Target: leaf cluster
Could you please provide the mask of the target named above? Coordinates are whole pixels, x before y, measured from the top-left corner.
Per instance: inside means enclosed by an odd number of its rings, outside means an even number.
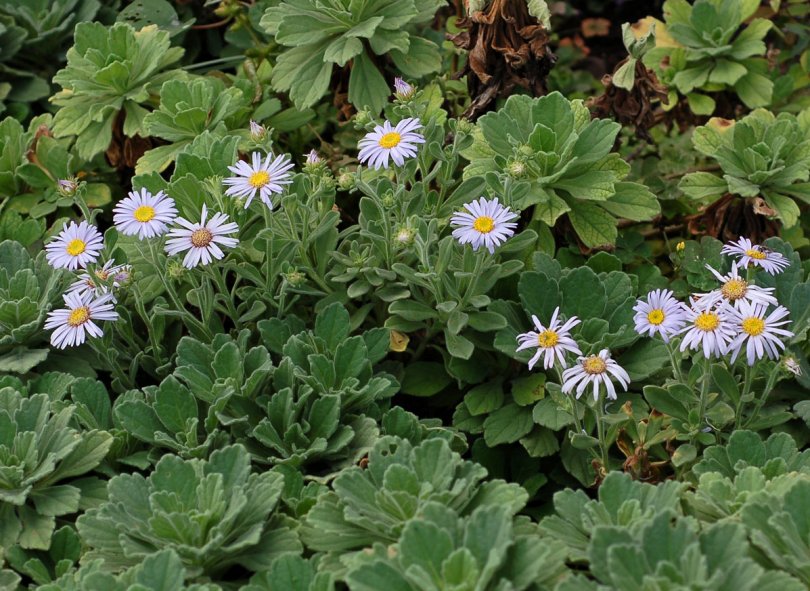
[[[696,0],[692,5],[686,0],[667,0],[664,4],[665,23],[657,23],[659,40],[657,47],[644,56],[645,63],[659,72],[662,81],[687,98],[691,109],[695,114],[710,115],[715,111],[716,102],[709,94],[732,89],[748,108],[764,107],[770,104],[773,92],[773,82],[767,77],[766,46],[763,40],[773,24],[765,18],[755,18],[749,21],[759,7],[758,0]],[[677,96],[670,96],[670,109],[677,103]]]
[[[465,179],[484,175],[495,194],[503,195],[508,204],[519,210],[533,206],[533,218],[551,227],[566,214],[579,239],[589,247],[616,243],[617,234],[617,219],[648,220],[661,210],[655,196],[643,185],[622,180],[629,174],[630,166],[612,148],[621,127],[618,123],[605,119],[591,119],[588,110],[580,100],[569,101],[556,91],[546,96],[533,99],[527,96],[511,96],[500,110],[481,116],[476,125],[473,145],[462,153],[470,162],[462,173]]]
[[[728,193],[747,198],[761,196],[786,227],[792,227],[799,221],[800,211],[797,201],[810,204],[810,138],[810,111],[804,111],[798,116],[787,113],[776,115],[764,109],[758,109],[736,122],[713,119],[706,125],[697,128],[691,138],[695,149],[717,162],[722,170],[720,175],[708,172],[692,172],[682,178],[679,187],[686,195],[693,198],[714,200]]]
[[[272,76],[272,85],[278,91],[287,92],[298,109],[312,106],[326,93],[335,68],[341,69],[351,62],[348,86],[348,99],[357,109],[368,108],[375,114],[381,111],[391,93],[380,68],[380,61],[388,57],[402,75],[413,78],[419,78],[438,70],[442,63],[437,44],[417,34],[416,27],[430,21],[438,8],[445,4],[444,0],[285,0],[267,9],[261,20],[261,27],[280,44],[286,48],[278,58]]]

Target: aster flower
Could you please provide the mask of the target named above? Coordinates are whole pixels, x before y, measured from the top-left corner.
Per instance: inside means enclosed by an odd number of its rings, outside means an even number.
[[[728,350],[732,352],[731,360],[732,364],[741,352],[744,344],[746,349],[747,364],[751,366],[765,355],[772,359],[778,358],[781,350],[786,349],[782,339],[792,337],[794,333],[781,327],[791,322],[786,318],[790,312],[784,307],[779,305],[767,315],[767,305],[743,301],[737,307],[729,309],[730,322],[737,334],[730,344]]]
[[[577,363],[563,372],[562,393],[570,393],[576,386],[576,399],[580,397],[587,387],[591,384],[594,400],[598,400],[600,384],[604,384],[607,398],[613,400],[617,399],[616,390],[611,378],[616,379],[626,392],[630,382],[630,378],[627,372],[612,359],[608,350],[603,348],[598,355],[581,356],[577,358]]]
[[[97,228],[84,221],[77,225],[73,220],[69,225],[65,224],[56,239],[48,243],[45,247],[47,253],[46,258],[51,266],[58,268],[66,268],[72,270],[83,268],[96,261],[103,246],[103,239]]]
[[[670,339],[678,334],[686,322],[686,315],[683,304],[677,300],[671,290],[656,289],[648,293],[646,302],[639,300],[633,308],[636,313],[634,317],[635,329],[638,334],[646,334],[651,337],[656,333],[660,334],[664,342],[669,342]]]
[[[713,306],[726,302],[735,306],[744,301],[766,305],[778,305],[776,298],[772,294],[775,288],[764,288],[750,284],[744,278],[739,275],[739,268],[737,262],[733,262],[730,273],[722,275],[708,264],[706,266],[722,284],[720,288],[706,294],[698,294],[702,302],[706,301],[706,305]]]
[[[410,84],[406,82],[400,77],[396,77],[394,81],[394,93],[397,98],[401,100],[406,100],[412,97],[416,90],[416,88]]]
[[[231,248],[238,244],[238,239],[226,236],[238,232],[238,225],[233,222],[227,222],[229,215],[222,213],[216,213],[207,221],[207,207],[203,205],[200,224],[179,217],[174,221],[181,227],[170,230],[165,247],[167,254],[171,256],[183,252],[187,252],[182,263],[187,268],[193,268],[200,264],[208,264],[215,259],[221,259],[225,256],[220,246]]]
[[[388,168],[390,157],[396,165],[402,166],[407,158],[415,157],[417,152],[417,145],[425,142],[424,136],[415,130],[422,128],[419,118],[405,118],[394,127],[386,120],[383,125],[378,125],[362,139],[358,143],[359,150],[358,159],[377,170],[381,168]]]
[[[110,277],[113,277],[112,288],[117,288],[123,282],[118,280],[125,275],[128,277],[130,267],[126,265],[115,265],[114,260],[110,259],[103,266],[92,271],[86,271],[80,274],[77,280],[72,283],[66,292],[71,293],[76,293],[81,297],[87,294],[96,297],[103,295],[109,291],[107,283]]]
[[[114,321],[118,319],[118,314],[114,310],[113,298],[112,294],[106,294],[96,298],[90,292],[83,295],[73,292],[63,295],[66,308],[49,312],[45,325],[45,329],[54,329],[51,335],[51,344],[59,349],[80,345],[85,341],[86,335],[93,337],[101,337],[104,333],[95,321]]]
[[[745,267],[751,264],[761,267],[767,272],[772,275],[780,273],[791,264],[782,254],[770,250],[765,247],[759,245],[755,245],[747,238],[741,237],[738,241],[725,244],[720,253],[734,255],[738,257],[740,266]]]
[[[450,223],[457,228],[451,233],[462,244],[472,243],[473,251],[484,245],[492,255],[497,246],[513,235],[518,224],[510,220],[518,219],[518,215],[499,203],[497,197],[489,201],[482,197],[477,201],[473,201],[464,205],[466,211],[458,212],[451,217]]]
[[[286,156],[281,155],[274,158],[273,154],[268,154],[264,160],[259,152],[252,152],[251,157],[252,164],[240,160],[234,165],[227,168],[237,176],[224,179],[223,183],[229,187],[226,191],[226,195],[233,197],[246,197],[245,209],[249,206],[254,197],[258,194],[262,202],[269,208],[273,208],[271,195],[282,193],[285,185],[292,183],[290,170],[294,165]]]
[[[732,307],[724,305],[716,308],[709,307],[701,301],[693,301],[692,306],[685,309],[687,325],[680,331],[685,334],[680,346],[682,352],[688,348],[693,350],[702,349],[704,357],[709,358],[713,356],[720,357],[727,352],[730,341],[736,336],[736,332],[729,319],[727,312]]]
[[[550,369],[557,360],[563,368],[567,367],[565,356],[568,351],[580,356],[582,353],[576,343],[570,335],[570,330],[581,322],[575,315],[561,325],[558,317],[560,310],[558,306],[553,313],[548,328],[544,326],[536,316],[532,314],[532,320],[537,330],[517,335],[518,344],[517,351],[533,348],[537,349],[533,357],[529,360],[528,365],[530,371],[542,356],[544,369]]]
[[[167,231],[168,224],[172,223],[178,214],[174,200],[161,191],[153,196],[147,189],[143,188],[139,191],[129,192],[128,197],[122,200],[115,206],[113,220],[117,229],[125,236],[137,235],[140,240],[161,236]]]

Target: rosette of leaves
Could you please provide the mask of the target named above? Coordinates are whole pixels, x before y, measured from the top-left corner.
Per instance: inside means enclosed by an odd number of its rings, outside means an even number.
[[[228,87],[221,79],[212,77],[201,77],[190,80],[170,80],[164,83],[160,90],[160,105],[158,109],[146,115],[143,120],[143,126],[146,134],[166,140],[171,143],[151,149],[140,158],[136,167],[136,174],[148,173],[154,171],[160,172],[170,165],[181,151],[207,129],[215,136],[222,136],[228,130],[242,128],[247,124],[253,87],[247,80],[237,80],[233,86]]]
[[[105,571],[103,560],[91,560],[74,572],[65,574],[52,583],[36,587],[40,591],[175,591],[221,591],[221,586],[211,583],[196,583],[186,584],[187,572],[181,559],[173,549],[165,549],[148,556],[138,564],[117,575]]]
[[[381,111],[392,91],[380,68],[388,56],[398,72],[409,78],[418,78],[437,71],[442,63],[436,43],[418,35],[418,28],[430,22],[438,8],[445,4],[445,0],[371,0],[365,3],[354,0],[285,0],[268,8],[261,20],[261,26],[285,49],[278,58],[272,74],[272,84],[277,91],[288,92],[293,103],[300,109],[314,105],[328,91],[335,67],[343,69],[351,62],[347,92],[349,102],[357,109],[369,108],[374,114]]]
[[[75,405],[54,403],[45,392],[27,396],[11,386],[5,386],[0,391],[3,406],[0,410],[0,516],[3,526],[0,530],[0,546],[8,548],[18,543],[21,548],[48,550],[57,518],[95,505],[94,498],[86,496],[85,491],[96,490],[98,479],[87,475],[104,459],[112,443],[112,437],[108,432],[97,430],[78,430],[70,422],[76,409]]]
[[[267,386],[274,369],[269,353],[264,346],[249,346],[250,331],[244,330],[239,333],[235,339],[226,334],[216,334],[211,343],[204,343],[191,337],[183,337],[177,344],[174,374],[162,380],[159,386],[148,386],[139,391],[130,391],[117,399],[113,411],[116,424],[138,440],[150,445],[149,459],[156,462],[167,449],[183,458],[206,458],[214,450],[232,441],[229,427],[234,421],[244,420],[251,402]]]
[[[233,445],[213,452],[208,460],[185,460],[173,455],[164,456],[148,477],[137,474],[121,474],[108,482],[108,500],[99,507],[86,512],[77,521],[77,528],[84,543],[90,548],[83,556],[83,563],[103,558],[103,570],[116,573],[133,566],[163,550],[174,550],[186,571],[186,578],[192,580],[202,576],[215,581],[235,565],[256,571],[269,568],[274,558],[286,552],[300,553],[300,544],[295,533],[276,510],[283,485],[283,475],[272,472],[251,473],[249,455],[242,445]]]
[[[367,452],[378,435],[378,427],[373,417],[380,417],[380,405],[400,389],[398,382],[389,374],[375,371],[373,366],[388,353],[389,338],[387,329],[374,329],[359,335],[350,336],[350,319],[345,307],[336,303],[327,307],[317,315],[314,330],[301,332],[295,321],[265,320],[258,322],[259,330],[270,350],[283,357],[273,376],[272,390],[257,398],[258,408],[250,414],[244,430],[240,427],[240,436],[258,461],[302,466],[318,463],[321,470],[335,471],[344,465],[354,463]]]
[[[108,28],[99,23],[80,23],[76,26],[74,45],[67,52],[67,66],[55,74],[53,81],[63,87],[50,100],[60,107],[55,116],[53,130],[55,137],[76,136],[76,148],[79,155],[88,160],[108,149],[113,137],[113,130],[120,113],[123,118],[121,130],[125,136],[130,137],[143,133],[143,120],[149,111],[142,105],[148,102],[166,80],[182,76],[181,71],[168,69],[182,57],[184,49],[170,46],[170,34],[152,24],[137,31],[127,24],[118,23]]]
[[[387,547],[377,542],[370,550],[347,557],[349,568],[346,579],[350,589],[358,591],[377,591],[386,587],[403,591],[426,591],[436,589],[474,589],[482,591],[509,589],[517,591],[537,591],[553,589],[555,583],[567,573],[564,548],[559,542],[539,536],[534,525],[523,519],[515,520],[507,507],[496,505],[479,506],[468,515],[462,516],[450,507],[439,503],[426,503],[419,516],[406,523],[396,544]]]
[[[777,216],[786,227],[792,227],[799,221],[800,209],[797,201],[810,204],[810,111],[804,111],[798,116],[787,113],[774,114],[764,109],[758,109],[736,122],[714,119],[707,124],[696,129],[692,139],[695,149],[717,162],[722,173],[695,172],[684,175],[678,186],[687,196],[697,199],[714,201],[728,194],[740,196],[749,201],[759,197],[763,198],[772,215]]]
[[[588,247],[611,244],[617,239],[617,219],[647,220],[659,213],[660,207],[654,195],[642,184],[624,181],[631,168],[617,153],[610,153],[622,125],[605,119],[593,119],[581,100],[569,101],[556,91],[546,96],[533,99],[524,95],[511,96],[502,108],[481,117],[476,124],[473,146],[461,152],[470,162],[464,169],[464,179],[484,175],[491,193],[504,196],[506,203],[519,210],[533,207],[533,218],[551,227],[565,214],[579,239]]]
[[[66,525],[53,532],[48,550],[23,549],[18,545],[7,548],[4,557],[0,551],[0,564],[4,558],[15,578],[28,577],[38,585],[46,585],[52,582],[75,569],[81,555],[81,542],[75,528],[71,525]],[[4,585],[3,574],[0,570],[0,585]],[[16,589],[15,585],[8,585],[4,588]]]
[[[26,373],[48,356],[48,349],[39,348],[45,338],[42,328],[48,310],[61,301],[61,293],[67,282],[67,274],[62,270],[53,268],[46,262],[44,250],[33,259],[23,246],[15,241],[7,240],[0,243],[0,372]]]
[[[305,545],[315,551],[342,552],[361,549],[377,542],[388,544],[397,541],[407,523],[422,514],[427,505],[433,502],[449,507],[462,516],[470,515],[476,507],[496,505],[512,516],[526,504],[527,494],[519,485],[495,479],[484,481],[488,472],[480,465],[463,459],[453,451],[445,440],[436,438],[426,440],[416,446],[401,438],[386,435],[378,440],[369,454],[365,468],[354,466],[343,471],[333,480],[332,491],[321,495],[301,523],[300,532]]]
[[[637,525],[649,523],[656,515],[668,512],[681,514],[680,503],[685,484],[670,480],[656,485],[633,481],[629,475],[618,472],[610,472],[599,487],[597,499],[592,499],[582,490],[565,489],[554,494],[554,504],[555,514],[545,517],[540,523],[540,529],[543,534],[563,542],[567,548],[569,560],[574,562],[587,561],[593,538],[597,529],[614,526],[632,531]]]
[[[11,104],[12,114],[20,120],[24,120],[30,111],[29,103],[45,98],[50,92],[49,81],[56,69],[63,63],[65,50],[69,46],[76,23],[92,21],[101,5],[97,0],[32,0],[25,2],[14,0],[1,0],[0,5],[0,36],[2,48],[0,52],[0,70],[5,80],[11,82],[5,101]],[[0,112],[2,112],[2,101],[0,101]]]
[[[736,514],[747,502],[771,496],[783,497],[799,479],[810,481],[810,449],[799,453],[796,443],[791,436],[785,433],[772,433],[765,442],[754,431],[738,430],[732,433],[726,445],[710,447],[704,450],[701,460],[692,467],[692,471],[698,478],[698,484],[694,491],[686,492],[685,499],[692,513],[704,521],[714,521]]]
[[[278,557],[273,563],[269,570],[255,574],[250,580],[249,584],[243,587],[239,591],[274,591],[278,590],[293,591],[334,591],[335,587],[333,576],[327,572],[319,572],[317,568],[318,562],[317,558],[313,559],[305,559],[300,556],[289,554]]]
[[[756,18],[745,24],[760,6],[759,0],[696,0],[692,5],[686,0],[668,0],[663,4],[665,23],[656,22],[657,46],[644,57],[645,63],[658,71],[663,82],[671,88],[669,104],[673,108],[678,102],[676,91],[687,98],[690,109],[697,115],[710,115],[715,111],[716,101],[709,94],[732,90],[749,109],[770,105],[773,92],[773,83],[767,76],[766,46],[763,40],[771,27],[772,22],[763,18]]]
[[[769,567],[786,571],[802,581],[804,588],[810,584],[810,522],[806,517],[807,498],[810,493],[810,479],[799,479],[794,481],[789,490],[782,496],[764,495],[745,504],[741,512],[742,522],[746,527],[753,546],[755,546],[763,564]]]
[[[595,581],[579,575],[568,579],[556,587],[557,591],[573,591],[665,589],[683,591],[699,588],[756,591],[763,589],[798,591],[804,587],[800,582],[786,573],[767,570],[753,560],[744,527],[738,523],[719,523],[702,528],[696,519],[680,516],[671,509],[661,509],[644,522],[632,524],[602,525],[595,527],[588,551],[589,569]]]

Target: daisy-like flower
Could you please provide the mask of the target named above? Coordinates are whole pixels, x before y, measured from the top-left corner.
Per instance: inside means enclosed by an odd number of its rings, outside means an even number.
[[[732,364],[741,352],[744,344],[746,349],[747,364],[751,366],[765,355],[772,359],[778,358],[785,346],[781,339],[792,337],[794,333],[781,327],[791,323],[787,318],[789,312],[784,306],[778,306],[767,315],[767,305],[743,301],[737,307],[728,309],[731,323],[737,334],[729,346]]]
[[[680,332],[686,322],[686,313],[682,304],[674,296],[671,290],[656,289],[648,293],[646,302],[639,300],[633,308],[636,313],[634,317],[635,329],[639,334],[646,334],[651,337],[656,333],[660,334],[665,343]]]
[[[630,378],[627,372],[612,359],[608,350],[603,348],[598,355],[581,356],[577,358],[577,363],[563,372],[562,393],[571,393],[576,386],[575,396],[578,400],[589,384],[592,384],[592,389],[594,400],[598,400],[600,384],[604,384],[608,400],[613,400],[617,399],[616,390],[611,378],[616,379],[626,392],[630,382]]]
[[[725,305],[715,308],[709,307],[701,300],[697,302],[693,300],[692,306],[685,309],[687,325],[680,331],[685,334],[680,346],[682,352],[688,348],[693,350],[701,348],[705,357],[709,359],[713,356],[720,357],[727,352],[729,343],[736,335],[736,331],[731,324],[727,312],[731,308]]]
[[[113,218],[116,228],[125,236],[137,235],[140,240],[161,236],[167,231],[168,224],[172,223],[178,214],[174,200],[161,191],[154,195],[144,188],[139,191],[129,192],[128,197],[120,201],[113,210],[114,214]]]
[[[775,288],[764,288],[750,284],[744,278],[739,275],[739,267],[734,261],[730,273],[722,275],[708,264],[706,266],[721,283],[721,287],[706,294],[699,294],[701,302],[705,302],[707,306],[713,306],[726,302],[735,306],[744,301],[766,305],[778,305],[776,298],[772,294]]]
[[[377,170],[381,168],[388,168],[390,157],[396,165],[402,166],[407,158],[416,157],[417,145],[425,142],[424,136],[415,130],[422,128],[419,118],[406,118],[393,127],[389,121],[385,121],[383,125],[378,125],[362,139],[358,143],[359,150],[358,159]]]
[[[518,215],[499,203],[497,197],[489,201],[482,197],[477,201],[473,201],[464,205],[466,211],[458,212],[451,217],[450,223],[457,228],[451,233],[462,244],[472,243],[473,251],[484,245],[492,255],[497,246],[513,235],[518,224],[510,220],[518,219]]]
[[[416,90],[416,88],[399,77],[396,77],[394,81],[394,93],[397,98],[401,100],[406,100],[412,97]]]
[[[96,298],[90,293],[81,294],[70,292],[63,295],[66,308],[49,312],[45,325],[45,329],[54,329],[51,335],[51,344],[59,349],[80,345],[85,341],[86,335],[93,337],[100,337],[104,333],[95,321],[114,321],[118,319],[118,314],[114,311],[113,294],[106,294]]]
[[[532,314],[532,320],[537,330],[521,334],[516,337],[519,343],[516,352],[532,348],[537,348],[536,354],[527,362],[530,371],[543,356],[543,365],[545,369],[550,369],[557,359],[563,368],[567,367],[565,356],[568,351],[580,356],[582,353],[576,343],[570,335],[570,330],[581,322],[575,315],[561,325],[558,317],[560,310],[558,306],[553,313],[548,328],[544,326],[536,316]]]
[[[237,176],[224,179],[223,183],[229,187],[226,191],[226,195],[234,197],[246,197],[245,209],[249,206],[254,197],[258,194],[262,202],[269,208],[273,208],[271,195],[282,193],[285,185],[292,183],[290,170],[294,165],[284,154],[276,157],[269,153],[262,162],[262,155],[258,152],[252,152],[251,157],[251,164],[240,160],[234,165],[227,168]]]
[[[770,250],[765,247],[759,245],[755,245],[747,238],[741,237],[738,241],[727,244],[722,248],[721,253],[734,255],[739,257],[739,266],[746,267],[751,264],[761,267],[767,272],[772,275],[780,273],[791,264],[782,254]]]
[[[95,297],[103,295],[109,291],[107,282],[111,275],[113,278],[113,288],[117,288],[120,284],[119,279],[125,273],[128,278],[129,267],[125,265],[121,265],[115,266],[114,260],[110,259],[102,267],[98,268],[91,272],[87,271],[80,274],[78,279],[69,286],[68,293],[76,293],[81,297],[87,294]]]
[[[226,236],[238,231],[238,225],[233,222],[227,222],[229,215],[222,213],[216,213],[207,222],[208,209],[203,205],[200,223],[194,223],[179,216],[174,222],[183,227],[170,229],[165,247],[166,252],[171,256],[182,252],[186,252],[183,262],[184,267],[191,269],[202,263],[204,265],[223,258],[224,254],[220,246],[231,248],[238,245],[239,239]]]
[[[56,268],[66,268],[72,270],[83,268],[96,261],[103,246],[103,239],[96,227],[83,221],[77,225],[74,221],[64,225],[58,237],[46,245],[46,258],[51,265]]]

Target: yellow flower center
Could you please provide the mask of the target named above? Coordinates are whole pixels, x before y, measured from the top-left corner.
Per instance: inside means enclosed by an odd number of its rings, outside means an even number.
[[[583,360],[582,365],[585,372],[592,375],[604,373],[606,369],[606,363],[600,356],[592,355]]]
[[[144,223],[151,221],[155,217],[156,213],[154,208],[148,205],[143,205],[134,210],[133,217],[139,222]]]
[[[473,224],[473,228],[478,232],[486,234],[491,232],[494,228],[494,221],[491,217],[485,216],[480,216],[475,220]]]
[[[71,312],[67,320],[68,325],[72,327],[77,327],[83,324],[89,320],[90,316],[90,311],[88,307],[82,306],[71,311]]]
[[[650,324],[655,325],[659,325],[663,323],[665,316],[662,309],[654,309],[648,313],[647,318]]]
[[[763,319],[756,317],[750,317],[743,320],[741,324],[741,327],[744,332],[751,336],[758,336],[764,332],[765,328],[765,322]]]
[[[553,347],[557,344],[559,340],[559,336],[555,331],[551,330],[546,330],[543,332],[538,334],[537,340],[538,342],[538,346],[544,348],[549,348]]]
[[[67,245],[66,250],[69,255],[74,256],[78,256],[86,250],[86,243],[79,239],[72,239]]]
[[[695,327],[703,331],[709,332],[717,329],[720,323],[719,317],[716,313],[710,312],[703,312],[697,316],[694,322]]]
[[[745,251],[746,255],[753,259],[759,260],[766,259],[766,254],[758,250],[752,249],[750,249]]]
[[[192,232],[190,239],[193,246],[199,248],[207,247],[211,243],[213,239],[213,235],[209,229],[205,228],[201,228]]]
[[[261,170],[263,171],[258,171],[252,174],[249,179],[249,184],[253,187],[259,189],[267,185],[270,181],[270,176],[268,172]]]
[[[400,143],[401,139],[401,134],[392,131],[383,135],[379,140],[379,144],[381,148],[390,149],[396,147]]]
[[[97,277],[103,281],[107,280],[109,276],[109,272],[102,269],[99,269],[95,271],[96,278]]]
[[[746,295],[748,285],[746,281],[739,279],[731,279],[722,286],[721,291],[722,295],[727,299],[731,301],[735,301],[742,298]]]

